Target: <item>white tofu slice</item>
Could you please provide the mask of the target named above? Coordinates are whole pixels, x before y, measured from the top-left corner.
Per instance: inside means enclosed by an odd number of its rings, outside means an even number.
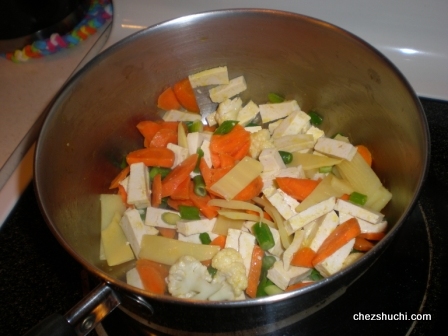
[[[203,140],[201,147],[200,147],[204,154],[203,157],[208,166],[208,167],[212,167],[211,153],[210,150],[210,141],[208,140]]]
[[[205,219],[195,220],[182,220],[177,222],[177,231],[182,234],[186,236],[188,236],[194,234],[198,234],[204,232],[208,232],[212,231],[216,221],[216,218],[211,219],[203,218]]]
[[[279,171],[281,169],[285,169],[286,167],[277,149],[273,148],[266,148],[268,149],[263,149],[259,156],[258,160],[260,161],[263,166],[263,172],[275,171]]]
[[[345,260],[352,250],[354,245],[355,239],[351,239],[351,240],[327,258],[320,263],[314,266],[319,272],[322,276],[327,277],[331,276],[337,272],[342,269]]]
[[[215,118],[219,125],[220,124],[227,120],[237,120],[238,112],[241,110],[242,106],[242,102],[241,98],[237,97],[236,97],[232,99],[227,99],[220,103],[216,111]]]
[[[168,143],[167,146],[167,148],[173,151],[175,156],[174,161],[172,167],[173,168],[175,167],[184,161],[189,155],[189,151],[188,149],[178,145],[172,143]]]
[[[162,118],[163,120],[168,121],[192,121],[201,120],[201,117],[202,118],[200,114],[196,113],[185,112],[177,110],[168,110],[170,111],[166,111]]]
[[[128,184],[127,191],[127,203],[134,205],[138,209],[142,209],[150,206],[150,197],[151,193],[150,188],[150,182],[148,170],[146,166],[142,163],[135,163],[130,165],[130,171]]]
[[[272,135],[276,128],[281,124],[283,119],[279,119],[279,120],[272,122],[268,124],[268,130],[271,135]]]
[[[238,251],[239,243],[239,237],[242,231],[237,229],[230,229],[232,228],[228,229],[228,231],[225,246],[225,248],[232,248]]]
[[[233,97],[247,89],[247,85],[243,75],[241,76],[230,80],[228,84],[220,85],[209,90],[209,94],[212,101],[216,103],[220,103],[228,99]]]
[[[291,153],[299,151],[313,148],[314,144],[315,144],[313,136],[309,134],[296,134],[294,135],[287,135],[277,138],[273,138],[273,142],[276,148],[279,150],[291,152]]]
[[[219,85],[228,84],[229,80],[228,71],[226,66],[220,66],[222,67],[217,67],[199,72],[188,76],[192,88],[203,86],[214,85]]]
[[[207,115],[205,118],[209,126],[214,126],[218,124],[216,120],[216,112],[217,111],[213,112]]]
[[[376,224],[373,224],[359,218],[350,215],[345,213],[339,212],[339,219],[341,224],[351,218],[356,218],[360,227],[361,233],[377,233],[384,232],[387,228],[387,221],[382,221]]]
[[[279,170],[276,176],[277,177],[286,177],[301,178],[305,178],[305,173],[301,165],[293,167],[289,167]]]
[[[292,100],[290,101],[286,101],[281,103],[277,103],[259,104],[259,110],[262,121],[262,123],[268,123],[276,120],[281,119],[286,117],[295,111],[300,111],[300,108],[296,100]]]
[[[365,208],[344,200],[338,199],[338,200],[335,206],[335,210],[339,211],[341,213],[345,213],[358,218],[366,221],[373,224],[377,224],[383,221],[384,215],[378,212],[371,210]]]
[[[122,229],[119,224],[121,216],[120,212],[116,212],[109,225],[107,225],[107,228],[101,231],[101,243],[103,247],[105,258],[109,266],[114,266],[134,259],[134,254]]]
[[[310,116],[302,111],[294,111],[288,116],[282,120],[282,121],[274,131],[272,135],[274,137],[280,137],[288,135],[293,135],[301,133],[305,133],[310,127]]]
[[[324,241],[330,234],[339,224],[339,218],[334,210],[321,217],[317,219],[318,225],[317,231],[314,237],[309,246],[313,251],[317,251]]]
[[[119,183],[124,189],[127,193],[128,189],[129,179],[129,174],[127,177],[120,182]]]
[[[251,99],[238,113],[238,115],[236,120],[238,120],[240,124],[244,126],[248,124],[255,118],[259,111],[259,108],[257,104],[255,104]]]
[[[303,227],[307,224],[313,221],[329,212],[334,209],[336,201],[335,197],[331,197],[327,199],[314,205],[299,213],[285,221],[285,230],[289,235],[293,233],[297,230]]]
[[[306,134],[309,134],[313,136],[315,142],[320,138],[324,136],[326,134],[322,130],[316,127],[311,125],[309,129],[306,132]]]
[[[124,213],[122,219],[121,217],[120,225],[127,239],[128,240],[135,255],[138,256],[140,251],[142,237],[145,235],[157,235],[158,231],[155,227],[149,226],[144,225],[144,224],[137,209],[127,209]]]
[[[268,189],[263,189],[263,193],[270,203],[275,207],[282,217],[286,220],[296,215],[297,213],[295,210],[296,206],[299,205],[299,202],[284,193],[282,190],[273,188],[266,188]],[[289,198],[285,198],[286,195]]]
[[[126,283],[130,285],[140,289],[144,289],[140,276],[136,268],[132,268],[132,269],[126,272]]]
[[[306,278],[310,274],[312,269],[308,268],[292,266],[287,270],[285,269],[281,260],[277,260],[274,264],[272,268],[268,270],[267,277],[276,285],[283,290],[285,290],[289,286],[299,282]]]
[[[201,233],[194,234],[187,236],[180,233],[178,233],[178,240],[188,242],[199,244],[203,244],[202,243],[200,239],[200,235]],[[206,232],[208,233],[211,240],[215,239],[218,235],[212,232]]]
[[[146,212],[145,221],[144,223],[146,226],[159,227],[174,229],[178,228],[177,227],[176,225],[169,224],[163,221],[162,217],[164,213],[169,213],[178,214],[178,212],[173,211],[165,209],[150,207],[148,207]]]
[[[294,233],[294,237],[290,245],[284,252],[282,258],[283,262],[283,266],[287,272],[290,268],[290,264],[292,259],[294,255],[299,249],[300,248],[305,237],[305,231],[303,230],[298,230]]]
[[[314,150],[323,154],[333,157],[345,159],[351,161],[356,153],[357,152],[357,148],[351,144],[341,141],[329,138],[324,137],[320,137],[316,142],[314,146]]]
[[[243,262],[246,268],[246,275],[247,277],[249,273],[252,256],[253,250],[256,242],[256,238],[251,233],[243,231],[241,231],[238,241],[238,251],[242,257],[243,258]]]

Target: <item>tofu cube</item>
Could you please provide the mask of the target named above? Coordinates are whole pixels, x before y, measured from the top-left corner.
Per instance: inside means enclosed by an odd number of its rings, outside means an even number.
[[[245,126],[248,124],[255,118],[259,111],[259,106],[252,101],[249,101],[238,113],[237,119],[241,125]]]
[[[259,104],[259,110],[262,121],[262,123],[268,123],[280,119],[284,118],[288,116],[295,111],[300,111],[300,108],[296,100],[292,100],[290,101],[286,101],[281,103],[277,103]]]
[[[145,226],[160,227],[174,229],[178,228],[177,227],[176,225],[169,224],[163,221],[162,217],[164,213],[169,213],[178,214],[177,212],[165,209],[150,207],[148,207],[146,212],[145,221]]]
[[[130,165],[130,171],[127,190],[127,203],[134,205],[138,209],[142,209],[150,206],[150,182],[148,170],[146,166],[142,163],[135,163]]]
[[[286,135],[281,137],[273,138],[273,142],[276,148],[279,150],[291,152],[291,153],[303,150],[312,149],[315,143],[313,136],[309,134],[297,134],[293,135]]]
[[[295,210],[296,206],[299,205],[299,202],[287,195],[279,189],[271,188],[263,189],[263,193],[269,201],[277,210],[284,219],[289,219],[297,214]]]
[[[335,210],[339,211],[340,213],[344,213],[358,218],[366,221],[373,224],[377,224],[383,221],[384,215],[378,212],[371,210],[365,208],[344,200],[338,199],[338,200],[335,206]]]
[[[361,233],[375,233],[384,232],[387,228],[387,221],[382,221],[376,224],[373,224],[359,218],[350,215],[345,213],[339,212],[339,219],[341,224],[351,218],[356,218],[360,227]]]
[[[352,160],[357,151],[356,147],[349,143],[329,138],[324,137],[320,137],[316,142],[314,146],[314,150],[323,154],[327,155],[331,157],[341,158],[350,161]]]
[[[203,86],[214,85],[219,85],[228,84],[229,80],[228,71],[226,66],[220,66],[222,67],[217,67],[199,72],[188,76],[192,88]]]
[[[128,240],[135,255],[138,256],[140,251],[142,237],[145,235],[157,235],[158,231],[156,228],[149,226],[144,225],[144,224],[137,209],[127,209],[124,213],[122,219],[121,217],[120,225],[127,239]]]
[[[188,236],[194,234],[199,234],[203,232],[208,232],[212,231],[216,221],[216,217],[212,219],[189,220],[182,220],[177,222],[177,231],[182,234],[186,236]]]
[[[308,268],[292,266],[287,270],[285,269],[281,260],[277,260],[274,264],[272,268],[268,270],[267,277],[276,285],[284,291],[289,286],[299,282],[308,277],[312,269]]]
[[[317,219],[318,225],[317,231],[314,237],[309,246],[313,251],[317,251],[324,241],[330,234],[339,224],[339,217],[333,209],[332,211]]]
[[[222,124],[224,121],[229,120],[237,120],[238,112],[241,110],[242,106],[242,102],[241,98],[237,97],[233,99],[227,99],[220,103],[216,111],[215,118],[218,123],[218,124]]]
[[[293,135],[301,133],[305,133],[310,127],[310,116],[306,113],[302,111],[294,111],[288,116],[282,120],[282,121],[274,131],[272,135],[274,137],[281,137],[287,135]]]
[[[178,145],[172,143],[168,143],[167,146],[167,148],[173,151],[174,153],[175,158],[173,163],[172,168],[176,167],[178,165],[184,161],[189,155],[189,151],[188,149]]]
[[[282,257],[284,269],[287,271],[289,270],[291,265],[290,264],[292,259],[294,255],[298,250],[300,248],[305,237],[305,233],[304,230],[298,230],[294,233],[294,237],[293,240],[290,245],[284,252]]]
[[[352,250],[354,245],[355,239],[351,239],[351,240],[331,255],[320,263],[314,266],[319,272],[322,276],[327,277],[331,276],[337,272],[342,269],[344,262]]]
[[[178,233],[178,240],[188,242],[199,244],[203,244],[202,243],[200,239],[200,233],[189,235],[187,236],[180,233]],[[211,240],[215,239],[218,235],[213,233],[214,232],[206,232],[208,233]]]
[[[279,171],[281,169],[285,169],[286,167],[277,149],[273,148],[266,148],[268,149],[263,149],[259,156],[259,160],[263,166],[263,172],[275,171]]]
[[[239,94],[247,89],[247,85],[245,80],[243,76],[241,76],[230,80],[228,84],[220,85],[209,90],[209,94],[212,101],[216,103],[220,103]]]

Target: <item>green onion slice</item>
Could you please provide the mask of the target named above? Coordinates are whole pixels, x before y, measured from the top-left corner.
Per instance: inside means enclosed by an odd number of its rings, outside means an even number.
[[[207,245],[209,245],[211,243],[211,239],[208,233],[206,232],[204,232],[199,234],[199,238],[202,244]]]
[[[257,222],[257,223],[253,225],[252,229],[260,247],[265,251],[270,249],[275,246],[275,242],[271,231],[269,227],[266,223],[261,222]]]
[[[363,206],[367,201],[367,196],[363,194],[356,192],[352,192],[349,197],[349,201],[355,204]]]
[[[228,133],[232,131],[232,130],[238,123],[238,121],[234,120],[225,120],[214,132],[214,134],[219,135],[223,135]]]
[[[274,93],[269,93],[268,95],[268,99],[270,103],[280,103],[284,101],[285,99],[284,97],[278,94]]]
[[[167,224],[172,225],[176,225],[177,223],[181,218],[179,214],[170,212],[164,212],[161,217],[162,220]]]
[[[323,120],[323,118],[315,111],[311,111],[308,113],[311,119],[310,118],[310,123],[315,126],[318,126],[322,124]]]
[[[285,151],[279,151],[280,157],[281,155],[282,161],[286,164],[292,163],[293,157],[292,153]]]
[[[206,196],[207,193],[204,179],[203,179],[202,175],[195,175],[197,176],[193,177],[194,189],[194,193],[199,196]]]
[[[200,212],[198,207],[192,206],[180,205],[179,207],[179,211],[181,219],[188,220],[199,220],[200,218]]]

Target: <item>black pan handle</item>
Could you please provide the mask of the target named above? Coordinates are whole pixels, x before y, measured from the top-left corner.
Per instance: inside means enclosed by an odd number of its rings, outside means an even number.
[[[107,284],[103,283],[99,285],[68,312],[64,316],[57,314],[52,315],[48,317],[35,326],[24,335],[26,336],[73,336],[86,335],[96,327],[96,325],[121,303],[117,293]]]

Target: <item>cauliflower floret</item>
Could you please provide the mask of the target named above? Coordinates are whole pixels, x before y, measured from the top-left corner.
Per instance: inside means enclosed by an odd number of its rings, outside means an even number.
[[[249,152],[252,158],[257,159],[260,154],[264,149],[271,148],[275,148],[274,144],[271,140],[269,130],[265,129],[260,130],[260,131],[253,133],[250,134],[251,139],[251,143],[250,147]]]
[[[243,290],[247,287],[247,279],[242,257],[236,250],[228,248],[218,252],[212,260],[212,266],[218,270],[213,278],[205,267],[200,261],[190,256],[182,256],[176,263],[171,266],[167,280],[169,293],[175,297],[184,298],[192,298],[200,300],[209,300],[213,301],[224,300],[234,300],[241,295]]]
[[[212,266],[217,269],[219,274],[225,276],[226,280],[232,287],[234,293],[236,297],[240,296],[247,287],[248,283],[248,279],[246,274],[246,270],[242,256],[239,252],[232,248],[224,248],[217,253],[212,259]]]

